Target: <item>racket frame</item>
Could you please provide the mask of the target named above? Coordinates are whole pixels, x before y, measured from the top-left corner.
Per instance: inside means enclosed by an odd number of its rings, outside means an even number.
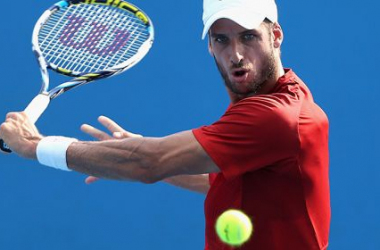
[[[143,11],[134,5],[122,0],[63,0],[56,3],[44,12],[37,21],[33,29],[32,42],[32,49],[37,59],[41,74],[42,81],[41,84],[41,88],[38,94],[28,105],[24,111],[32,123],[35,123],[48,106],[51,100],[71,89],[88,83],[92,81],[113,76],[122,73],[136,64],[149,52],[154,40],[154,28],[151,20]],[[48,20],[53,13],[63,8],[67,8],[71,5],[75,5],[78,4],[98,4],[112,6],[130,12],[140,19],[145,25],[148,32],[149,36],[138,50],[138,52],[127,60],[104,70],[88,73],[83,73],[65,69],[47,61],[43,56],[43,54],[39,45],[38,36],[43,26]],[[48,69],[64,75],[74,77],[74,78],[67,82],[61,84],[49,90],[49,74]],[[12,152],[10,148],[0,138],[0,150],[8,153]]]

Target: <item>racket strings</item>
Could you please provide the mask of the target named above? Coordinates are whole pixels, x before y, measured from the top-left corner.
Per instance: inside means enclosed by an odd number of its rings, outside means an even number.
[[[49,20],[44,26],[41,30],[39,34],[40,45],[43,53],[45,57],[49,62],[64,68],[64,64],[66,58],[71,62],[70,58],[73,58],[75,52],[72,50],[64,50],[64,47],[59,38],[62,33],[64,28],[66,24],[64,18],[67,18],[67,15],[63,15],[63,12],[57,12],[58,15],[52,15]],[[77,12],[78,8],[71,14],[82,14]],[[83,12],[83,8],[82,10],[79,12]],[[61,62],[58,60],[62,60]]]
[[[63,30],[67,25],[65,18],[67,19],[67,15],[63,12],[56,12],[56,14],[51,16],[48,22],[44,26],[41,30],[39,34],[40,45],[43,53],[46,59],[50,62],[59,66],[63,67],[64,65],[59,63],[59,59],[64,61],[68,58],[73,58],[75,51],[71,49],[65,48],[64,44],[59,39],[62,34]],[[85,9],[76,9],[70,14],[80,15]],[[84,33],[82,29],[82,34]]]
[[[75,55],[75,61],[69,62],[68,65],[64,65],[63,67],[68,68],[74,66],[72,71],[78,71],[79,69],[80,64],[78,63],[85,55],[85,50],[81,50],[81,52],[80,53]],[[99,11],[93,12],[92,11],[92,16],[89,17],[93,20],[94,16],[94,15],[98,14],[95,18],[103,19],[108,21],[110,15],[114,14],[115,10],[104,13],[96,13]],[[98,57],[100,58],[95,62],[95,60],[93,63],[94,58],[90,58],[90,59],[87,66],[90,67],[90,72],[96,71],[96,66],[99,66],[99,68],[103,68],[101,64],[99,62],[101,61],[102,57]],[[81,33],[83,34],[80,38],[80,40],[84,40],[88,35],[89,34]],[[100,42],[102,46],[102,41],[100,41]],[[91,7],[95,7],[94,5]],[[96,31],[99,32],[101,31]]]
[[[73,70],[74,71],[80,71],[80,66],[81,66],[80,62],[85,55],[86,50],[82,49],[78,54],[76,50],[71,50],[72,54],[67,58],[72,58],[73,60],[65,62],[67,63],[62,65],[63,68],[69,68]],[[99,69],[102,66],[93,62],[94,58],[90,58],[87,62],[86,66],[90,68],[89,72],[97,71],[96,70],[94,66],[99,65]],[[89,33],[88,31],[89,29],[87,26],[87,32],[83,32],[78,36],[78,40],[82,42],[84,42],[85,38],[88,37]],[[99,13],[97,17],[97,18],[102,19],[106,19],[105,14],[107,13]],[[93,15],[98,11],[92,12],[92,16],[89,15],[90,18],[93,19]],[[91,7],[95,7],[93,4]],[[112,12],[108,12],[109,15]]]
[[[99,57],[99,60],[97,60],[97,64],[96,62],[93,66],[99,65],[101,68],[100,62],[103,61],[103,62],[107,60],[103,60],[106,58],[104,57]],[[82,53],[75,56],[79,57],[77,59],[77,60],[80,59],[82,59],[84,54],[85,54],[85,50],[82,50]],[[89,70],[92,71],[94,70],[94,67],[93,67]],[[83,36],[87,35],[85,34],[87,33],[83,33],[84,34]],[[77,68],[74,68],[74,70],[77,70]],[[99,18],[99,16],[96,17]],[[70,56],[73,57],[73,55]],[[110,64],[111,63],[107,64],[110,65]],[[116,61],[115,63],[117,63]]]
[[[65,45],[67,45],[62,42],[65,30],[74,29],[73,24],[70,28],[68,22],[67,20],[61,27],[55,38],[55,42],[59,49],[56,54],[52,54],[56,57],[52,63],[58,65],[63,68],[72,70],[76,70],[72,67],[76,65],[80,65],[80,60],[84,59],[84,55],[80,55],[80,51],[72,49],[68,50]],[[69,17],[81,16],[85,15],[84,9],[75,8],[73,12],[64,15],[63,11],[62,14],[58,13],[59,20],[64,18],[69,19]],[[85,36],[89,34],[89,27],[85,26],[76,38],[76,43],[84,43]],[[95,6],[90,5],[89,8],[93,8]],[[70,34],[66,34],[67,37]],[[90,9],[86,10],[89,11]],[[54,19],[51,20],[54,21]]]
[[[105,60],[104,61],[104,57],[99,57],[99,59],[92,65],[94,66],[99,65],[99,67],[104,68],[109,68],[113,65],[117,64],[119,62],[120,58],[129,58],[133,55],[137,53],[138,49],[141,45],[143,43],[136,43],[136,41],[131,41],[129,45],[122,48],[124,52],[119,54],[115,53],[110,57]],[[129,16],[125,16],[119,21],[121,22],[113,22],[110,27],[110,30],[122,30],[123,27],[120,25],[122,24],[130,30],[130,35],[132,38],[134,34],[138,27],[133,25],[130,20]],[[109,12],[109,16],[114,16],[116,11],[116,8],[113,12]],[[89,71],[93,71],[96,68],[92,67]],[[140,29],[140,34],[137,35],[136,38],[140,37],[141,31]],[[129,56],[125,56],[127,52],[131,54]],[[133,48],[131,47],[134,46]]]
[[[149,33],[143,23],[134,15],[122,10],[105,6],[92,4],[82,4],[78,5],[73,5],[67,8],[55,12],[43,26],[39,33],[39,41],[41,50],[47,61],[65,69],[78,72],[94,72],[103,70],[109,68],[127,60],[136,54],[141,46],[149,37]]]
[[[79,54],[79,59],[81,59],[83,57],[84,51],[85,50],[82,50],[82,54],[80,56]],[[87,33],[81,33],[84,34],[83,36],[87,35],[85,34]],[[97,61],[101,61],[102,58],[99,58],[101,59]],[[71,55],[72,58],[74,56],[72,55]],[[69,57],[71,56],[70,55],[68,56]]]

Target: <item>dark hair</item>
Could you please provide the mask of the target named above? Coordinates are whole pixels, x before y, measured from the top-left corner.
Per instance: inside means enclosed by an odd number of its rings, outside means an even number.
[[[264,22],[264,25],[265,23],[268,27],[269,28],[273,26],[271,25],[275,24],[270,20],[267,18],[265,18],[263,22]]]
[[[266,19],[265,17],[264,22],[268,24],[273,24],[273,22],[267,18]]]

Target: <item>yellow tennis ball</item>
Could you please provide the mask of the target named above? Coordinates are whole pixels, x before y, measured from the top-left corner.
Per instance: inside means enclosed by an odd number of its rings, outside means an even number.
[[[217,234],[222,241],[227,244],[233,246],[239,246],[246,242],[250,237],[253,231],[253,226],[251,221],[249,217],[240,210],[231,209],[226,211],[219,216],[215,225]]]

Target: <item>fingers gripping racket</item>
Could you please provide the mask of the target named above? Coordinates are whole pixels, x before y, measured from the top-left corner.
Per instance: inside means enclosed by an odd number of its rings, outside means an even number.
[[[33,49],[39,64],[42,76],[42,86],[39,93],[26,108],[25,113],[34,124],[47,107],[50,101],[68,90],[88,83],[92,81],[116,75],[128,69],[137,63],[147,54],[154,40],[154,30],[150,19],[145,13],[135,6],[127,2],[120,0],[65,0],[57,3],[43,13],[34,27],[32,41]],[[49,90],[49,79],[48,70],[52,70],[58,73],[75,78]],[[10,148],[0,138],[0,149],[5,152],[11,152]]]

